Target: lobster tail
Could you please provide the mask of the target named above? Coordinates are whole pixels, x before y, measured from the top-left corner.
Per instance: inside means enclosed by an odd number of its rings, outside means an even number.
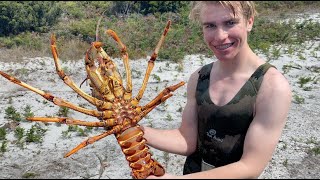
[[[146,144],[146,139],[143,138],[143,132],[140,128],[138,124],[137,126],[129,128],[117,136],[117,138],[118,142],[122,149],[122,150],[126,157],[126,159],[129,163],[129,167],[130,166],[132,170],[132,174],[133,178],[138,179],[144,179],[150,175],[161,176],[165,173],[164,169],[156,160],[152,159],[151,154],[149,151],[149,147]]]

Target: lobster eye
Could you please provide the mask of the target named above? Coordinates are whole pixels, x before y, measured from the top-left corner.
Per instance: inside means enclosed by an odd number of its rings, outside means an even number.
[[[93,46],[97,49],[103,46],[103,43],[101,42],[93,42]]]

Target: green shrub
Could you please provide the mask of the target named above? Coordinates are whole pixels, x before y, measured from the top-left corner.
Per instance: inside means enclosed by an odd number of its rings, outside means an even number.
[[[26,135],[26,142],[30,142],[41,143],[43,141],[43,137],[46,131],[46,129],[41,128],[39,124],[38,123],[33,125],[32,126],[27,132]]]
[[[18,126],[14,131],[15,137],[17,137],[18,141],[22,141],[20,140],[24,137],[24,133],[25,129],[21,127]]]
[[[0,128],[0,140],[6,140],[6,136],[7,132],[6,132],[5,128],[1,127]]]
[[[68,117],[68,115],[70,111],[70,109],[66,107],[59,107],[59,109],[57,115],[60,116],[64,117]]]
[[[18,113],[16,109],[12,106],[10,106],[6,108],[5,111],[5,118],[10,119],[15,121],[19,121],[18,122],[22,120],[20,113]]]
[[[22,32],[29,32],[33,31],[42,32],[47,32],[50,26],[54,25],[57,21],[61,13],[61,10],[58,3],[54,1],[0,1],[0,23],[2,27],[0,30],[0,36],[16,35]]]
[[[2,141],[0,149],[0,153],[1,151],[3,153],[7,151],[7,143],[9,143],[5,140],[6,141]]]
[[[22,115],[26,118],[35,116],[34,115],[34,114],[31,110],[31,106],[29,105],[27,105],[24,109],[24,114]]]

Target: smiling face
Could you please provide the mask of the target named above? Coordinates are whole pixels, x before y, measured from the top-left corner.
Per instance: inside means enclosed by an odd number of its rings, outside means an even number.
[[[238,10],[235,10],[235,15],[232,10],[219,4],[208,4],[205,6],[203,6],[200,12],[200,21],[202,25],[204,39],[209,48],[210,48],[218,59],[222,61],[232,60],[234,59],[241,58],[241,55],[246,53],[249,49],[247,41],[247,37],[248,33],[251,29],[253,24],[253,16],[247,20],[244,17]]]

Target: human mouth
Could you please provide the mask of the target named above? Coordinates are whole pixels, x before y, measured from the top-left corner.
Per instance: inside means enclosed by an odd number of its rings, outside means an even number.
[[[228,43],[226,44],[214,46],[216,49],[220,50],[224,50],[232,46],[234,43]]]

